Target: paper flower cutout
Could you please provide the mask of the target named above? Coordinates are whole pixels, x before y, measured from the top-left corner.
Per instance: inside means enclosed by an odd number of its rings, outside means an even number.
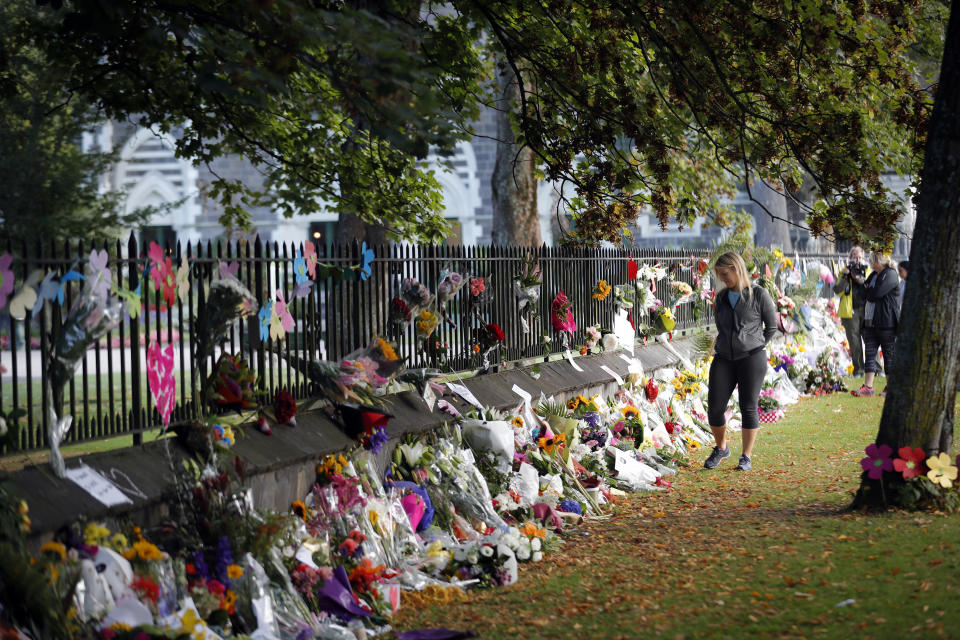
[[[295,279],[295,281],[298,285],[304,282],[308,281],[308,276],[306,260],[304,258],[302,252],[298,251],[293,264],[293,268]]]
[[[372,266],[371,266],[375,259],[375,252],[371,249],[367,248],[366,242],[363,242],[361,249],[361,261],[360,274],[361,280],[366,280],[372,273]]]
[[[8,312],[9,311],[10,316],[18,320],[24,320],[27,310],[32,310],[37,302],[38,297],[34,288],[29,285],[24,285],[20,292],[10,300]]]
[[[304,252],[303,254],[306,265],[307,272],[311,279],[315,277],[316,269],[318,263],[315,245],[311,240],[304,243]]]
[[[176,275],[176,288],[177,298],[180,300],[181,304],[187,304],[190,288],[189,277],[190,268],[187,260],[183,259]]]
[[[237,279],[237,274],[239,269],[239,265],[238,261],[233,261],[228,264],[218,260],[218,274],[221,279]]]
[[[173,370],[174,362],[174,348],[171,343],[162,349],[158,343],[152,343],[147,349],[147,370],[148,384],[157,409],[161,416],[164,426],[168,425],[175,401],[176,383]]]
[[[274,340],[279,341],[283,340],[286,334],[281,319],[276,310],[278,305],[275,302],[272,306],[272,312],[270,317],[269,332],[269,337]]]
[[[928,468],[927,477],[934,483],[946,488],[952,487],[952,481],[957,479],[958,475],[958,471],[957,467],[953,465],[951,457],[946,453],[941,452],[939,455],[929,457],[926,462]]]
[[[273,305],[273,301],[269,301],[259,310],[258,315],[261,341],[266,341],[269,337]]]
[[[65,295],[66,287],[69,282],[83,280],[86,278],[81,274],[71,269],[59,279],[59,285],[56,297],[58,304],[63,304]]]
[[[5,307],[8,296],[13,292],[14,286],[14,275],[12,269],[10,268],[13,258],[9,253],[5,253],[0,259],[0,308]]]
[[[307,279],[302,282],[296,284],[292,294],[292,299],[302,298],[306,298],[309,294],[314,283],[311,279]]]
[[[141,296],[141,284],[138,285],[135,291],[129,291],[114,285],[113,292],[123,301],[128,314],[132,318],[138,318],[142,307]]]
[[[59,283],[56,277],[56,271],[50,271],[44,277],[37,290],[38,299],[33,308],[33,313],[37,313],[41,308],[45,300],[52,300],[56,298],[59,288]]]
[[[276,313],[283,328],[284,332],[291,332],[296,324],[289,310],[287,301],[284,299],[282,291],[279,288],[276,292],[276,301],[274,307]]]
[[[877,446],[874,442],[865,448],[866,457],[861,460],[861,466],[863,470],[867,472],[870,479],[879,480],[882,476],[883,472],[894,470],[893,462],[891,458],[892,448],[885,444]]]
[[[106,250],[92,250],[89,257],[86,271],[89,285],[92,289],[95,295],[102,301],[106,301],[109,295],[112,275],[108,267],[109,256]]]
[[[898,452],[900,457],[893,460],[894,471],[902,473],[904,480],[918,477],[923,474],[924,462],[926,456],[924,451],[920,448],[901,447]]]
[[[160,290],[163,298],[168,306],[172,305],[176,298],[177,278],[172,266],[172,261],[169,256],[165,256],[162,248],[154,242],[151,242],[148,251],[148,256],[152,262],[152,267],[150,274],[152,280],[154,284],[154,290]]]

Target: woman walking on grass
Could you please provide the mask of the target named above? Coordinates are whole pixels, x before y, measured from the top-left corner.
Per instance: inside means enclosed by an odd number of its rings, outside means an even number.
[[[707,469],[714,469],[731,454],[726,441],[725,409],[735,387],[739,387],[739,398],[742,417],[742,451],[737,470],[746,471],[752,469],[751,456],[759,424],[757,408],[759,396],[768,364],[765,346],[778,330],[776,306],[766,289],[752,284],[742,257],[729,251],[718,258],[714,268],[717,279],[723,286],[716,296],[714,307],[718,335],[714,347],[714,356],[709,375],[708,402],[708,416],[716,445],[704,464]]]
[[[865,351],[865,382],[859,389],[851,392],[855,396],[865,397],[874,395],[873,380],[878,369],[877,358],[878,350],[882,350],[884,361],[884,370],[888,373],[887,388],[890,384],[889,374],[894,359],[896,335],[900,314],[900,298],[899,279],[894,263],[888,255],[874,252],[871,257],[871,266],[873,273],[866,279],[866,297],[864,337]],[[881,395],[887,394],[885,389]]]

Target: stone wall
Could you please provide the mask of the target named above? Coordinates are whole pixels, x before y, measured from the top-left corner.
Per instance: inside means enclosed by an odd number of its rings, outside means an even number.
[[[128,520],[146,527],[160,523],[168,516],[174,473],[184,473],[183,461],[190,455],[171,438],[139,446],[67,459],[68,469],[85,463],[113,482],[132,502],[108,508],[71,481],[56,479],[47,463],[0,476],[14,493],[29,502],[32,525],[31,542],[37,546],[59,528],[81,519],[113,521]],[[313,483],[316,465],[322,456],[347,449],[354,443],[320,412],[301,405],[296,427],[275,426],[271,437],[251,428],[239,428],[233,452],[247,464],[247,481],[257,508],[286,510],[293,500],[304,498]],[[462,381],[483,405],[505,410],[515,407],[522,401],[513,390],[515,384],[532,395],[535,404],[542,394],[564,400],[578,393],[611,395],[619,388],[615,378],[601,368],[605,366],[625,379],[628,367],[624,351],[576,358],[580,373],[564,359],[539,364],[539,377],[533,378],[531,366],[475,377]],[[395,445],[404,434],[435,430],[451,417],[442,411],[430,412],[422,399],[411,391],[389,396],[387,408],[393,415],[387,429],[391,439],[374,462],[381,473],[385,470]],[[678,363],[677,353],[687,355],[692,349],[691,337],[671,341],[674,352],[659,344],[638,348],[636,355],[648,375],[657,369]],[[469,407],[461,398],[444,397],[461,411]]]

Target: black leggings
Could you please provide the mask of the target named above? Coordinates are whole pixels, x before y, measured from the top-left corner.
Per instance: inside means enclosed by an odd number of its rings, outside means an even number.
[[[895,355],[896,329],[886,328],[865,327],[863,335],[865,346],[865,371],[875,373],[879,370],[877,359],[878,350],[882,350],[884,361],[883,369],[889,377]]]
[[[739,396],[743,429],[757,429],[759,424],[757,407],[759,396],[768,365],[766,350],[761,348],[755,353],[742,359],[731,361],[716,355],[710,367],[708,394],[708,416],[710,425],[720,427],[726,424],[725,413],[727,405],[735,387],[739,387]]]

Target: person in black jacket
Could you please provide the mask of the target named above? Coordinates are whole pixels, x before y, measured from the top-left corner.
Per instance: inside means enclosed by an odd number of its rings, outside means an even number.
[[[724,288],[718,292],[714,303],[715,319],[718,332],[714,347],[714,357],[710,368],[708,394],[708,416],[716,444],[703,466],[712,470],[731,454],[726,442],[726,426],[725,411],[734,388],[738,387],[742,421],[742,453],[736,470],[746,471],[752,468],[751,456],[759,424],[757,411],[759,396],[768,364],[765,346],[778,330],[776,307],[768,292],[763,288],[752,284],[742,257],[729,251],[718,258],[715,265],[715,275]]]
[[[856,396],[874,396],[873,381],[878,368],[877,361],[878,348],[882,350],[884,359],[884,368],[889,373],[895,354],[896,331],[899,323],[900,307],[899,277],[894,264],[888,255],[874,252],[871,256],[871,267],[873,271],[865,282],[866,300],[864,317],[865,371],[865,381],[861,388],[850,393]],[[887,385],[891,382],[888,376]]]
[[[854,368],[853,377],[859,377],[864,375],[864,362],[862,337],[864,324],[866,264],[863,248],[857,245],[850,250],[847,262],[836,281],[833,289],[835,293],[841,296],[851,296],[851,306],[845,309],[842,303],[839,311],[840,319],[845,331]]]

